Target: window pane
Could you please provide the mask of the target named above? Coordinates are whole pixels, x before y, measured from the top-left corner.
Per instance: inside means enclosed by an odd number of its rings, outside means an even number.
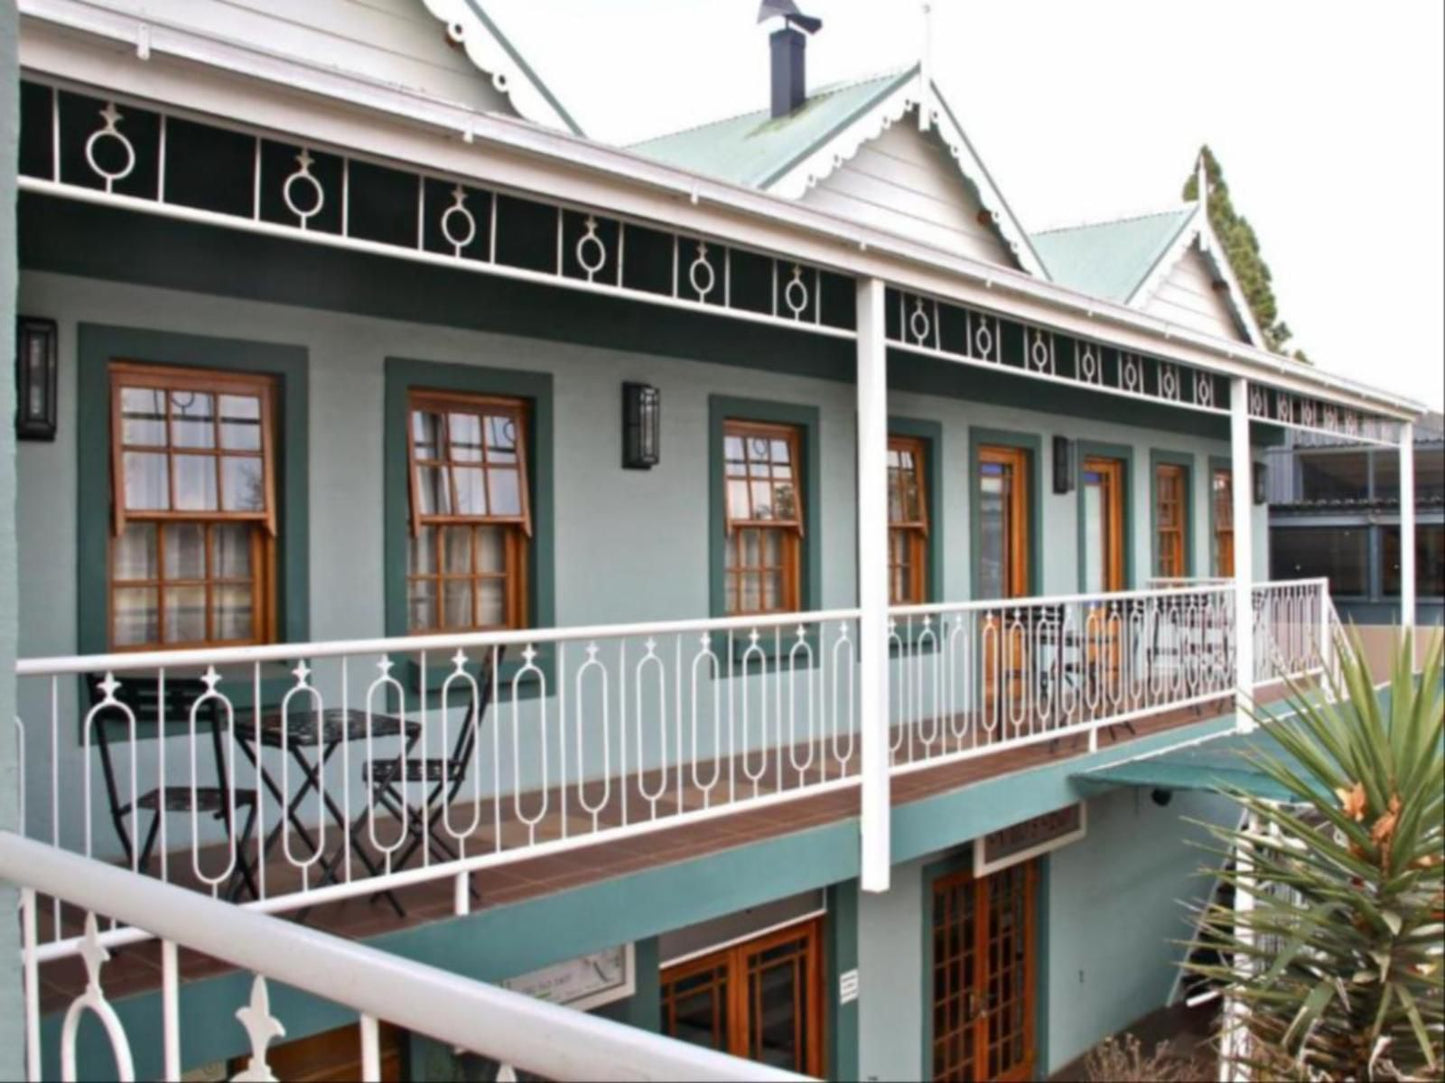
[[[166,580],[189,579],[204,579],[206,574],[205,553],[205,525],[197,523],[172,523],[164,526],[165,576]]]
[[[781,483],[774,486],[773,492],[775,518],[788,521],[796,520],[798,516],[796,493],[791,483]]]
[[[436,582],[430,579],[410,581],[408,602],[409,618],[409,629],[414,632],[437,628],[436,608]]]
[[[447,515],[451,513],[451,497],[446,468],[422,467],[416,471],[419,488],[418,499],[421,515]]]
[[[746,572],[741,574],[741,607],[743,612],[757,612],[761,607],[761,595],[760,576],[754,572]]]
[[[194,511],[211,511],[217,509],[216,474],[216,462],[213,456],[176,455],[173,460],[176,487],[175,506],[177,510]]]
[[[1381,449],[1373,452],[1374,468],[1374,496],[1375,500],[1398,501],[1400,496],[1399,463],[1399,454],[1393,450]]]
[[[205,587],[173,587],[166,591],[164,604],[166,630],[165,639],[167,643],[199,642],[206,639],[205,614]]]
[[[251,560],[251,545],[254,527],[248,525],[217,523],[211,529],[213,547],[212,560],[212,573],[215,578],[226,579],[248,579],[252,577]]]
[[[486,515],[488,511],[482,470],[474,467],[455,467],[453,471],[457,495],[457,515]]]
[[[450,459],[455,462],[482,462],[482,444],[481,421],[475,414],[449,413],[448,418],[450,445]]]
[[[488,460],[494,464],[516,463],[517,459],[516,450],[517,445],[516,422],[511,416],[489,416],[486,420],[488,442],[487,453]]]
[[[1103,490],[1100,484],[1087,484],[1084,489],[1084,534],[1085,538],[1084,561],[1084,585],[1086,593],[1098,593],[1106,590],[1108,555],[1106,545]]]
[[[436,527],[422,527],[418,535],[414,537],[409,537],[409,568],[412,574],[434,574],[436,569]]]
[[[440,448],[441,444],[441,416],[429,411],[412,411],[412,428],[416,459],[436,460],[441,458]]]
[[[122,443],[129,445],[162,446],[166,445],[165,430],[165,401],[163,392],[151,389],[124,387],[121,391]]]
[[[155,523],[131,522],[114,542],[113,557],[114,578],[118,581],[135,580],[154,580],[158,578],[157,527]]]
[[[771,520],[774,516],[773,501],[773,493],[771,484],[765,481],[753,481],[751,485],[751,499],[754,519],[761,521]]]
[[[1328,576],[1332,595],[1363,595],[1368,594],[1367,529],[1331,527],[1327,528],[1277,528],[1270,531],[1271,578],[1280,580]]]
[[[171,442],[173,446],[183,448],[213,448],[215,444],[215,421],[213,396],[207,393],[186,390],[171,392]]]
[[[1417,447],[1415,451],[1415,487],[1417,501],[1431,500],[1436,501],[1445,500],[1445,450],[1438,446],[1431,447]]]
[[[445,580],[443,588],[444,606],[444,625],[449,628],[472,628],[472,582],[469,578],[461,580]]]
[[[487,579],[478,581],[478,604],[477,623],[479,627],[500,627],[506,625],[505,584],[503,580]]]
[[[112,636],[115,647],[137,646],[154,643],[159,639],[159,626],[156,589],[150,588],[122,588],[114,591],[112,604],[113,608],[113,625]]]
[[[472,571],[471,543],[472,539],[472,530],[467,527],[452,526],[444,528],[443,543],[443,573],[469,575]]]
[[[126,507],[130,511],[170,510],[166,455],[157,453],[124,452],[123,461]]]
[[[1431,598],[1445,596],[1445,526],[1437,524],[1416,525],[1416,598]],[[1400,530],[1398,526],[1389,526],[1382,529],[1384,553],[1383,592],[1386,596],[1399,597],[1402,592]]]
[[[724,443],[724,453],[727,476],[742,476],[746,473],[744,452],[742,439],[737,436],[726,436]]]
[[[494,469],[488,470],[492,514],[498,516],[520,516],[522,511],[521,497],[517,471],[513,469]]]
[[[483,527],[476,530],[477,562],[479,572],[500,573],[505,572],[505,534],[503,528],[491,527]]]
[[[980,479],[979,511],[980,515],[980,579],[978,597],[986,599],[1005,597],[1006,565],[1005,484],[1003,478],[985,476]]]
[[[222,394],[219,398],[221,418],[221,446],[228,450],[241,450],[260,451],[262,444],[260,400],[253,396]]]
[[[1301,500],[1307,502],[1353,500],[1362,500],[1368,497],[1368,453],[1364,451],[1334,452],[1299,453]]]
[[[265,486],[262,460],[257,457],[243,457],[227,456],[222,459],[223,510],[235,512],[265,512]]]
[[[729,480],[727,484],[728,514],[730,519],[738,521],[746,521],[752,518],[748,496],[749,490],[747,482],[740,480]]]
[[[781,609],[783,593],[782,575],[780,571],[769,571],[762,576],[762,608],[768,611],[776,611]]]
[[[254,617],[252,603],[252,591],[250,585],[222,585],[215,588],[213,618],[215,622],[214,638],[218,640],[248,640],[254,637]]]

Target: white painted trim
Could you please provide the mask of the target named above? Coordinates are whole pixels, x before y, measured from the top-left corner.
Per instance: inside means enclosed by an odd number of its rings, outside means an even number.
[[[428,11],[446,25],[449,37],[463,46],[470,60],[489,77],[496,90],[506,95],[522,117],[546,126],[583,135],[582,131],[536,74],[508,42],[501,39],[495,28],[479,15],[478,0],[421,0]]]
[[[1076,829],[990,863],[984,857],[986,835],[975,838],[971,843],[973,874],[975,878],[980,879],[997,872],[1066,846],[1083,839],[1087,834],[1087,802],[1082,800],[1075,803],[1079,810],[1079,825]]]
[[[876,275],[903,288],[989,308],[1087,337],[1111,336],[1111,344],[1231,376],[1264,376],[1281,389],[1322,396],[1349,408],[1379,411],[1402,421],[1425,414],[1424,403],[1283,359],[1267,351],[1175,325],[1128,306],[1099,300],[1019,271],[950,253],[762,192],[689,173],[619,149],[351,75],[277,56],[253,46],[112,13],[81,0],[21,0],[20,60],[23,68],[344,147],[658,220],[751,247],[775,250],[856,275]],[[143,24],[149,36],[148,60],[116,54],[115,43],[134,51]],[[477,153],[473,141],[486,141],[487,154]]]

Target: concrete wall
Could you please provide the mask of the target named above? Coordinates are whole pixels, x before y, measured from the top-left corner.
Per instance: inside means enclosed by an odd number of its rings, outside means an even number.
[[[0,329],[4,329],[0,345],[0,384],[0,719],[11,720],[15,711],[14,660],[17,654],[17,549],[15,531],[16,474],[14,428],[10,422],[15,408],[13,323],[17,278],[15,172],[18,127],[16,42],[17,14],[15,3],[0,3]],[[18,922],[14,920],[17,904],[14,890],[0,883],[0,913],[8,917],[0,923],[0,1078],[22,1078],[24,1049],[22,1032],[21,971],[19,964]],[[8,723],[0,737],[0,831],[13,831],[17,824],[19,783],[15,747]]]
[[[1176,794],[1167,807],[1159,807],[1144,791],[1122,790],[1089,801],[1087,837],[1047,856],[1038,963],[1040,1078],[1168,1000],[1182,953],[1172,942],[1189,937],[1191,925],[1180,902],[1203,898],[1212,887],[1212,878],[1200,873],[1205,857],[1188,843],[1203,832],[1184,823],[1184,818],[1229,822],[1232,805],[1209,795]],[[926,869],[946,855],[935,854],[894,868],[892,888],[885,896],[860,894],[860,1079],[901,1082],[928,1077],[922,1038],[929,1005],[925,985],[924,930],[931,917]]]

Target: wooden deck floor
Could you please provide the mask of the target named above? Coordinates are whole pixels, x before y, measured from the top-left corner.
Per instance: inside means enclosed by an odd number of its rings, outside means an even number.
[[[855,785],[614,840],[596,842],[562,853],[519,859],[472,874],[473,911],[514,903],[858,816],[859,792]],[[345,937],[361,939],[452,917],[454,882],[451,877],[395,890],[406,915],[398,916],[382,897],[362,896],[315,906],[304,915],[308,925]],[[904,805],[981,781],[1078,756],[1086,747],[1086,736],[1072,735],[897,775],[892,780],[893,805]],[[153,941],[116,950],[103,972],[108,996],[119,997],[160,987],[160,946]],[[1100,748],[1125,747],[1132,741],[1219,715],[1229,708],[1227,698],[1201,707],[1167,710],[1135,720],[1131,731],[1119,726],[1100,734]],[[61,1009],[84,989],[85,975],[80,958],[67,958],[41,966],[44,1011]],[[191,980],[231,969],[221,961],[183,950],[179,955],[182,980]],[[268,895],[299,885],[298,874],[277,853],[267,864]],[[599,814],[603,823],[619,823],[623,806],[619,794]],[[473,836],[477,853],[491,851],[494,841],[489,826]],[[50,938],[53,925],[49,904],[42,902],[40,928],[42,942]],[[66,911],[61,924],[66,935],[77,935],[83,915]],[[632,816],[645,811],[645,801],[633,786],[627,796]],[[184,868],[191,856],[187,853],[176,856],[171,869]],[[522,826],[514,821],[503,826],[504,837]],[[698,795],[684,795],[685,805],[693,808]],[[1271,690],[1266,698],[1278,698],[1283,690]],[[590,820],[573,824],[573,829],[590,826]]]

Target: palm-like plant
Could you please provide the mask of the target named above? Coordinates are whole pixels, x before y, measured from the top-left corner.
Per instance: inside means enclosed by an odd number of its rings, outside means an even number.
[[[1230,794],[1246,812],[1243,829],[1210,828],[1225,855],[1236,858],[1222,875],[1243,906],[1212,902],[1201,913],[1199,946],[1222,952],[1218,962],[1190,963],[1191,970],[1224,986],[1223,1055],[1256,1079],[1441,1079],[1445,994],[1442,953],[1445,913],[1445,766],[1442,762],[1442,637],[1435,634],[1420,676],[1413,675],[1414,645],[1407,633],[1397,646],[1387,704],[1374,688],[1358,637],[1337,637],[1338,671],[1321,686],[1292,686],[1293,719],[1260,722],[1282,754],[1259,753],[1254,764],[1292,795],[1289,803],[1265,801],[1242,793]]]

